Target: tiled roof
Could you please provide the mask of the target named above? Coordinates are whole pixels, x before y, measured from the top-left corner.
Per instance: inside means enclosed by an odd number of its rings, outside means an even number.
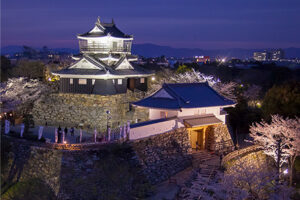
[[[200,126],[216,124],[222,123],[222,120],[221,120],[217,118],[212,114],[211,115],[201,116],[193,118],[191,118],[183,120],[184,122],[187,126],[193,128],[191,127],[196,127]]]
[[[160,90],[153,94],[153,95],[139,101],[132,103],[134,105],[151,108],[158,108],[165,109],[178,110],[182,108],[193,108],[204,107],[223,106],[227,106],[236,104],[234,102],[220,95],[214,90],[206,83],[180,83],[176,84],[164,84]],[[161,90],[163,90],[168,93],[171,98],[168,98],[166,95],[162,96],[158,95]]]
[[[102,75],[107,73],[108,72],[112,75],[119,75],[123,76],[130,75],[142,75],[149,76],[153,74],[153,73],[140,67],[136,65],[131,65],[135,68],[133,69],[121,69],[115,70],[115,67],[106,65],[105,63],[91,56],[84,55],[83,58],[84,58],[89,62],[98,67],[100,69],[89,69],[73,68],[69,68],[54,72],[53,73],[57,75]],[[77,63],[81,60],[79,60],[74,63]]]
[[[105,28],[103,32],[97,32],[91,33],[90,31],[83,34],[79,34],[79,36],[88,37],[96,37],[107,36],[109,34],[114,37],[123,38],[132,38],[132,36],[124,34],[123,32],[118,29],[114,23],[101,23],[101,26]]]
[[[130,124],[130,128],[135,128],[149,125],[153,124],[167,121],[176,119],[178,117],[173,117],[169,118],[164,118],[152,120],[150,120],[138,123],[132,124]]]

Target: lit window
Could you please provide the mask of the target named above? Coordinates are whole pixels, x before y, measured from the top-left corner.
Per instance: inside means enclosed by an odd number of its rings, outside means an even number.
[[[140,83],[145,83],[145,78],[141,78],[140,81]]]
[[[79,79],[79,82],[77,82],[81,85],[86,85],[87,83],[87,79]]]
[[[73,84],[73,78],[70,79],[70,84]]]
[[[92,85],[96,84],[95,83],[95,79],[92,79]]]
[[[118,79],[118,84],[121,85],[122,85],[122,79]]]
[[[115,84],[115,80],[113,79],[112,78],[112,83]]]

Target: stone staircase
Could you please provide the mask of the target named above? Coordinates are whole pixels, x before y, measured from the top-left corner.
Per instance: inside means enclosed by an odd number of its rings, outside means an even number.
[[[214,179],[220,168],[220,160],[219,156],[210,153],[210,152],[201,150],[203,151],[194,151],[192,152],[193,160],[193,166],[194,172],[193,177],[190,181],[190,183],[182,187],[181,186],[181,190],[177,195],[177,199],[191,200],[195,199],[199,199],[199,196],[197,195],[199,190],[206,188],[206,187],[210,182],[214,181]]]
[[[198,173],[202,178],[203,180],[207,179],[211,179],[214,178],[215,175],[220,166],[220,160],[219,156],[216,155],[204,150],[200,150],[202,151],[193,151],[192,154],[193,159],[192,162],[193,167]]]
[[[216,162],[219,161],[219,157],[217,155],[213,154],[208,151],[204,150],[200,150],[200,151],[193,150],[191,154],[192,156],[192,162],[193,168],[198,168],[200,164],[203,164],[208,162],[216,165],[220,163]]]

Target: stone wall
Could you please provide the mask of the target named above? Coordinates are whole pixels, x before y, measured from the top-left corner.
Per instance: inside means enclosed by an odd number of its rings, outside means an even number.
[[[142,165],[143,171],[146,176],[151,183],[154,184],[161,182],[167,179],[171,176],[184,169],[191,165],[191,148],[186,129],[182,128],[176,130],[142,139],[133,141],[132,145],[138,157],[140,164]]]
[[[84,150],[66,150],[67,148],[58,149],[46,144],[38,142],[30,142],[26,140],[14,138],[7,136],[2,137],[1,143],[3,156],[6,164],[2,169],[1,176],[6,184],[4,188],[8,185],[9,182],[30,180],[36,178],[43,181],[56,196],[60,199],[134,199],[141,198],[148,194],[152,184],[157,184],[167,179],[171,176],[191,165],[191,158],[190,154],[191,149],[186,130],[182,128],[177,130],[143,139],[122,143],[93,145],[89,148],[84,148]]]
[[[217,125],[209,126],[207,130],[207,135],[206,139],[207,149],[213,151],[229,151],[233,150],[234,146],[231,136],[228,130],[228,128],[226,124],[219,124]]]
[[[109,110],[111,114],[110,113],[109,125],[112,127],[116,127],[121,124],[125,123],[129,120],[133,122],[137,120],[144,121],[148,119],[148,109],[131,109],[129,104],[139,99],[141,95],[138,93],[129,91],[125,94],[122,94],[106,96],[96,95],[77,94],[57,93],[47,95],[43,97],[41,101],[37,102],[34,106],[32,112],[35,123],[39,125],[43,125],[47,122],[48,125],[63,126],[77,126],[82,123],[85,129],[92,129],[96,127],[101,130],[106,130],[107,122],[107,116],[106,111]]]
[[[25,140],[13,138],[5,138],[1,141],[6,143],[5,153],[7,154],[6,166],[1,171],[2,184],[2,189],[6,189],[12,183],[16,181],[24,182],[37,179],[48,186],[49,190],[59,199],[137,199],[144,197],[151,187],[149,183],[143,174],[135,153],[133,152],[132,147],[127,144],[113,144],[103,145],[87,150],[74,151],[58,150],[49,148],[43,145],[38,146]],[[18,191],[14,191],[15,195]],[[7,190],[1,190],[4,192]]]

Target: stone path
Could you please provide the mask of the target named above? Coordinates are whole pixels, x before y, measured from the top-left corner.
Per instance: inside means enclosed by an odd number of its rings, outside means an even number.
[[[192,167],[187,168],[184,170],[178,173],[173,176],[168,180],[155,186],[156,188],[155,194],[147,199],[148,200],[167,200],[176,199],[176,196],[181,188],[182,187],[184,187],[186,182],[191,179],[194,174],[200,170],[200,173],[204,180],[205,179],[210,178],[210,176],[214,176],[216,172],[215,170],[219,167],[220,162],[219,161],[219,157],[210,153],[206,151],[193,151],[192,154],[193,159],[192,162]]]
[[[47,137],[53,144],[55,141],[55,128],[57,128],[58,127],[48,126],[44,126],[43,132],[43,136],[46,140]],[[74,136],[71,136],[70,132],[70,127],[68,127],[68,132],[69,132],[66,137],[66,140],[68,144],[72,144],[76,143],[76,136],[77,138],[80,134],[80,130],[78,129],[74,129]],[[84,130],[83,131],[83,138],[88,139],[92,139],[93,137],[93,133],[90,133]],[[34,128],[30,128],[29,131],[31,131],[33,134],[38,135],[39,130],[39,126],[35,126]],[[19,133],[21,129],[19,124],[11,127],[11,130],[16,132]],[[63,131],[65,127],[62,127],[62,129]]]

